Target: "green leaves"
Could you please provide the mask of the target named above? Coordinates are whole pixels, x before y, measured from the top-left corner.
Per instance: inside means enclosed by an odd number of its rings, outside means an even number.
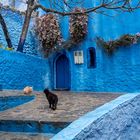
[[[123,46],[129,46],[133,44],[136,44],[140,42],[140,33],[138,33],[134,35],[128,34],[127,34],[120,36],[120,38],[115,40],[105,41],[103,41],[105,40],[99,37],[97,37],[97,42],[96,40],[97,45],[103,47],[108,53],[112,53],[116,48]]]

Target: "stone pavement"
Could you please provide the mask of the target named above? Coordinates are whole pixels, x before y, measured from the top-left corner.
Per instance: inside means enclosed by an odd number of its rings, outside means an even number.
[[[47,135],[47,137],[40,134],[29,134],[19,133],[15,132],[17,133],[4,132],[0,132],[0,140],[50,140],[48,139],[52,137],[51,134],[49,138]]]
[[[71,122],[77,119],[81,116],[90,111],[112,100],[121,95],[122,94],[117,93],[113,94],[109,93],[77,93],[61,91],[60,91],[55,92],[58,96],[59,101],[58,102],[57,110],[54,111],[49,109],[49,105],[44,94],[40,92],[34,92],[30,95],[35,95],[36,99],[27,103],[24,104],[11,109],[5,110],[7,111],[0,112],[0,120],[25,120],[23,121],[30,120],[34,121],[53,122]],[[22,91],[10,91],[6,90],[4,91],[0,91],[0,96],[19,96],[24,95]],[[0,134],[0,140],[8,140],[6,139],[1,139],[2,137]],[[36,139],[31,137],[30,139],[36,140]],[[19,140],[17,139],[8,139],[11,140]],[[30,140],[25,138],[24,138],[23,140]],[[47,140],[42,138],[41,138],[40,140]],[[21,137],[20,140],[22,140]]]

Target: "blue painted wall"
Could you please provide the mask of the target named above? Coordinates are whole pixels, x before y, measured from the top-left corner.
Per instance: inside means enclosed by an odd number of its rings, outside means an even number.
[[[13,77],[10,72],[6,71],[0,74],[2,78],[1,83],[3,83],[5,88],[20,89],[29,84],[34,85],[38,89],[43,89],[44,85],[54,90],[56,86],[55,63],[56,57],[60,54],[64,54],[68,57],[70,64],[70,90],[75,91],[96,91],[119,92],[133,92],[140,91],[140,85],[139,87],[140,79],[140,56],[139,58],[140,50],[140,45],[134,45],[130,47],[123,47],[119,49],[112,55],[108,55],[100,48],[96,46],[95,40],[96,36],[100,36],[107,40],[118,38],[123,34],[129,33],[134,34],[140,31],[140,19],[138,18],[140,14],[140,9],[132,13],[115,13],[113,10],[107,13],[115,17],[110,17],[98,14],[92,14],[89,17],[88,26],[88,34],[84,41],[79,44],[70,50],[64,50],[60,52],[51,55],[46,62],[38,58],[39,61],[41,61],[41,66],[38,61],[36,63],[32,57],[28,56],[30,65],[28,64],[26,57],[21,54],[11,55],[12,53],[5,52],[6,54],[1,53],[0,56],[2,59],[6,59],[6,61],[1,61],[0,69],[8,69],[6,65],[10,65]],[[18,40],[23,22],[23,16],[19,15],[18,13],[14,13],[9,10],[1,10],[4,16],[10,31],[10,35],[13,43],[16,49],[18,42]],[[25,45],[24,51],[29,54],[36,54],[36,42],[35,38],[31,32],[29,31],[27,39]],[[94,47],[96,50],[96,68],[88,68],[87,63],[88,65],[87,50],[90,47]],[[60,25],[62,32],[63,38],[65,39],[69,38],[69,31],[68,29],[69,17],[60,17]],[[79,65],[74,64],[74,58],[73,53],[77,50],[84,50],[84,63]],[[1,30],[0,35],[0,42],[6,46],[5,40]],[[83,3],[83,6],[88,7],[96,4],[92,0],[90,4]],[[42,1],[45,6],[48,6],[46,2]],[[35,75],[33,71],[38,71],[36,72],[40,74]],[[22,69],[26,69],[26,73],[21,71]],[[24,79],[23,83],[18,81]],[[18,66],[19,70],[15,71]],[[34,75],[32,79],[30,75]],[[25,63],[20,63],[19,60]],[[93,18],[89,18],[93,15]],[[17,55],[20,57],[17,59]],[[10,55],[10,61],[8,60]],[[20,72],[22,76],[20,78]],[[13,80],[14,77],[17,80]],[[12,82],[7,82],[12,80]],[[15,61],[16,63],[12,62]],[[32,73],[29,72],[32,71]]]
[[[3,8],[1,11],[2,14],[5,20],[10,36],[14,49],[16,50],[22,29],[23,24],[24,20],[24,15],[19,14],[19,12],[14,12],[8,9]],[[28,33],[25,44],[24,49],[24,53],[30,54],[32,55],[36,55],[37,53],[37,44],[38,46],[36,39],[35,41],[35,36],[32,30],[33,23],[32,25],[32,23],[33,19],[32,19],[30,24]],[[1,26],[0,27],[0,44],[1,44],[5,47],[7,47],[7,44],[5,40],[3,32]]]
[[[37,57],[24,54],[20,53],[7,51],[0,49],[0,85],[2,85],[2,88],[5,89],[22,89],[26,86],[33,86],[34,90],[43,90],[47,83],[48,86],[49,84],[49,77],[50,79],[48,64],[47,60],[43,59]]]
[[[137,117],[140,115],[140,111],[139,107],[140,103],[139,104],[140,98],[140,94],[139,96],[137,92],[136,94],[126,94],[121,96],[114,100],[109,102],[90,112],[89,112],[73,122],[53,137],[52,136],[51,140],[64,140],[62,139],[69,140],[119,140],[126,140],[124,139],[131,140],[139,140],[139,136],[140,128],[139,130],[140,121],[140,117]]]
[[[38,121],[28,120],[30,121],[26,120],[27,121],[19,120],[1,120],[0,123],[0,131],[9,132],[13,132],[17,133],[15,132],[22,133],[29,133],[33,135],[36,135],[36,133],[44,133],[42,134],[46,136],[45,137],[44,139],[45,139],[49,137],[51,137],[60,131],[68,125],[68,123],[64,122],[48,122]]]
[[[126,139],[129,140],[133,139],[138,140],[140,135],[139,132],[140,132],[139,128],[140,122],[140,118],[138,117],[140,114],[139,106],[140,96],[138,96],[133,99],[122,104],[121,104],[113,110],[112,110],[104,115],[100,118],[95,121],[86,128],[81,131],[73,140],[95,140],[106,140],[111,139],[109,140],[117,139],[122,140]]]
[[[112,55],[107,54],[100,48],[96,45],[95,40],[96,36],[100,36],[107,40],[118,38],[122,35],[127,33],[134,34],[140,31],[140,27],[139,25],[140,21],[139,17],[140,13],[140,10],[136,10],[135,12],[131,13],[116,13],[113,11],[107,12],[114,17],[110,17],[98,14],[93,14],[93,18],[90,18],[91,14],[89,17],[88,26],[88,34],[85,40],[80,44],[79,44],[74,48],[68,51],[62,51],[69,59],[70,63],[71,79],[71,91],[90,91],[125,92],[135,92],[140,91],[140,85],[139,87],[140,79],[140,56],[139,58],[140,52],[140,45],[133,45],[130,47],[123,47],[119,49]],[[90,47],[95,47],[96,51],[96,68],[89,69],[87,65],[88,64],[87,59],[87,49]],[[78,65],[74,64],[74,59],[73,52],[76,50],[84,50],[84,64]],[[53,69],[54,65],[54,60],[58,54],[55,54],[50,57],[51,69],[51,79],[52,83],[51,88],[55,88],[55,70]],[[62,32],[64,38],[68,38],[69,34],[68,28],[68,24],[64,24],[63,25],[63,20],[67,23],[69,17],[65,17],[68,19],[64,19],[60,21],[62,21],[60,25],[62,24],[61,28]],[[90,3],[94,5],[94,2]]]
[[[17,106],[21,105],[30,101],[36,98],[34,97],[36,96],[11,96],[13,97],[9,96],[11,97],[7,96],[9,97],[0,97],[0,112],[3,111],[8,110],[6,109],[10,109]]]

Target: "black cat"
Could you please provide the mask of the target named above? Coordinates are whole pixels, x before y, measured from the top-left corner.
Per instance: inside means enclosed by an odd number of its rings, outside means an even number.
[[[57,95],[56,95],[52,93],[47,89],[44,89],[44,92],[49,103],[49,108],[54,109],[52,110],[56,110],[58,101],[58,99]]]

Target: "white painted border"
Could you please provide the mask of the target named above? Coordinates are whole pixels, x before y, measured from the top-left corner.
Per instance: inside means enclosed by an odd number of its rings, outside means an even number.
[[[79,134],[83,129],[87,127],[92,123],[105,114],[114,109],[119,105],[127,101],[132,99],[138,95],[140,95],[140,93],[134,93],[136,94],[132,93],[134,94],[126,94],[119,97],[112,101],[111,101],[96,109],[95,110],[88,113],[73,122],[67,127],[61,131],[52,138],[49,140],[71,140],[75,138],[75,136]]]

